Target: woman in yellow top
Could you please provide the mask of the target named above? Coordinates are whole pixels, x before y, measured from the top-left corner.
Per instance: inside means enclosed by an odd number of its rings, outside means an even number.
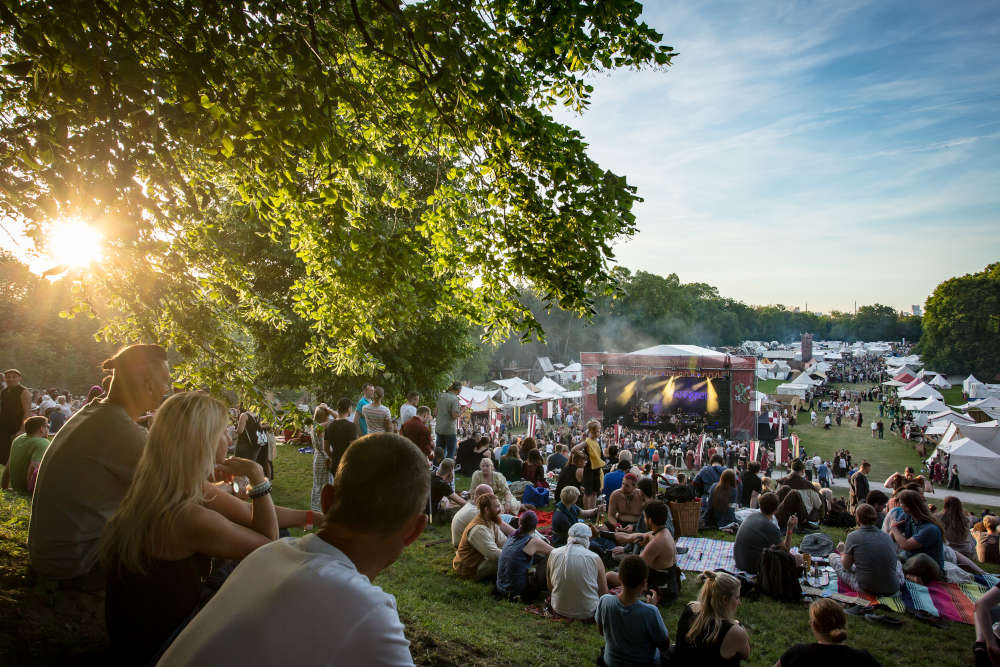
[[[595,507],[597,494],[602,490],[603,478],[603,469],[605,462],[602,458],[602,451],[598,439],[600,432],[600,422],[592,419],[587,425],[587,437],[584,442],[574,447],[574,451],[580,450],[585,456],[586,461],[584,466],[582,484],[584,491],[584,509],[591,509]]]

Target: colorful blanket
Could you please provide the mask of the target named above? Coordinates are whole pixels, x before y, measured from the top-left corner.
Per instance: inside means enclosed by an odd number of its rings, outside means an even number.
[[[679,555],[677,559],[677,565],[682,570],[700,572],[707,570],[723,569],[732,572],[737,572],[734,560],[734,542],[728,541],[689,537],[679,537],[676,542],[678,547],[684,547],[688,549],[687,553]]]
[[[883,604],[899,614],[908,611],[923,611],[939,618],[970,625],[974,625],[974,606],[977,600],[1000,580],[997,576],[989,574],[983,575],[975,575],[975,582],[961,584],[934,582],[926,586],[907,581],[896,596],[877,597],[855,591],[838,579],[835,573],[830,573],[830,583],[822,590],[825,597],[837,593],[843,596],[863,599],[871,603]]]

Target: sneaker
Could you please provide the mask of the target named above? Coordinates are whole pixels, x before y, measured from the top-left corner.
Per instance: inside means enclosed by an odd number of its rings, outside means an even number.
[[[689,549],[686,547],[676,547],[675,551],[677,555],[682,555],[687,553]]]

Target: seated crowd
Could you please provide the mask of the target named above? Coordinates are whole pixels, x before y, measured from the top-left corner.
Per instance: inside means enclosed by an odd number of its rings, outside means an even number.
[[[667,465],[663,473],[633,465],[631,451],[600,447],[600,424],[591,421],[577,445],[542,449],[533,438],[494,450],[487,438],[435,450],[429,434],[430,409],[415,406],[397,434],[381,403],[382,391],[369,385],[356,410],[348,399],[316,411],[313,510],[295,510],[274,505],[266,466],[254,456],[230,456],[233,430],[226,405],[202,392],[172,392],[165,349],[154,345],[134,345],[105,362],[112,379],[106,396],[94,399],[66,421],[49,444],[45,417],[29,417],[12,450],[2,483],[34,495],[28,545],[33,573],[66,588],[104,591],[105,616],[115,660],[124,665],[231,663],[233,646],[259,663],[407,665],[413,662],[394,598],[372,583],[433,520],[450,521],[453,573],[466,580],[488,582],[497,597],[527,602],[541,598],[552,615],[594,622],[605,643],[599,665],[734,664],[751,657],[750,633],[737,619],[742,580],[722,571],[702,573],[699,597],[682,609],[673,644],[658,607],[678,598],[681,582],[673,518],[664,497],[700,497],[700,527],[735,531],[734,558],[738,569],[755,575],[769,550],[790,552],[793,533],[815,531],[821,523],[856,526],[830,556],[830,564],[847,586],[876,596],[895,593],[905,578],[925,582],[981,571],[974,561],[998,562],[998,519],[988,515],[975,524],[956,498],[947,498],[939,515],[926,505],[923,481],[900,475],[891,498],[876,490],[852,499],[850,510],[829,491],[807,479],[800,459],[780,481],[760,477],[760,464],[752,462],[738,474],[716,454],[690,478]],[[810,607],[810,625],[817,643],[792,645],[780,658],[781,665],[852,660],[876,665],[869,653],[845,646],[846,620],[837,603],[820,599]],[[549,473],[555,482],[551,522],[543,527],[523,488],[542,494]],[[1000,655],[996,636],[986,627],[990,609],[977,607],[977,658]],[[456,467],[471,476],[470,495],[455,492]],[[288,527],[313,528],[319,529],[296,539],[286,536]],[[993,590],[979,602],[992,607],[1000,598]],[[867,477],[852,481],[852,490],[867,490]]]

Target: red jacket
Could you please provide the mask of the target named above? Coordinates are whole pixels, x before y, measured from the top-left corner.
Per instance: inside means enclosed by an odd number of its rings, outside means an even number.
[[[418,416],[414,416],[404,423],[400,428],[400,434],[409,439],[423,451],[430,461],[434,459],[434,446],[429,428],[424,424],[422,419]]]

